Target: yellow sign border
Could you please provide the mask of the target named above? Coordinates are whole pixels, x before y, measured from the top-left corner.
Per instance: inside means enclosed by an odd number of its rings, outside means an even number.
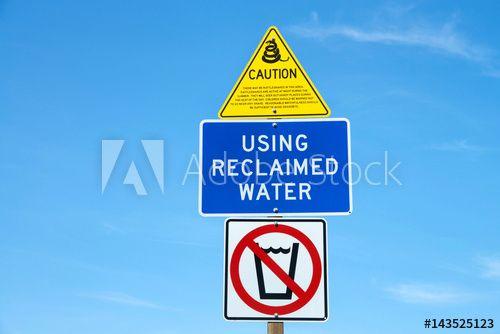
[[[331,116],[331,110],[323,99],[304,69],[287,43],[279,31],[276,26],[270,26],[256,49],[255,50],[241,75],[238,78],[237,82],[224,102],[218,113],[218,117],[222,119],[227,118],[291,118],[302,117],[306,118],[327,117]],[[224,116],[223,113],[239,86],[259,52],[263,46],[268,36],[273,31],[274,31],[294,61],[314,93],[321,103],[325,110],[325,114],[273,114],[265,115],[266,114],[252,115]]]

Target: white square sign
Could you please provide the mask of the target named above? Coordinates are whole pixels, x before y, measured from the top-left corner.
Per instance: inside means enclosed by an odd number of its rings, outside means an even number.
[[[225,229],[225,265],[224,298],[224,317],[228,320],[326,321],[328,316],[326,222],[322,219],[270,219],[227,219]]]

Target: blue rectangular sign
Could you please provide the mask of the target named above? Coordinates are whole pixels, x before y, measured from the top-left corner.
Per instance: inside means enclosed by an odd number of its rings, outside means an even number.
[[[200,125],[200,169],[199,210],[201,215],[210,216],[251,215],[346,215],[352,212],[352,203],[350,153],[350,129],[348,119],[331,119],[291,120],[234,121],[204,120]]]

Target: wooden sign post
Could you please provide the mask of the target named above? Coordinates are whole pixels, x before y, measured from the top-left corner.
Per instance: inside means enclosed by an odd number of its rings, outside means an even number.
[[[282,322],[268,322],[267,327],[267,334],[284,334],[284,323]]]

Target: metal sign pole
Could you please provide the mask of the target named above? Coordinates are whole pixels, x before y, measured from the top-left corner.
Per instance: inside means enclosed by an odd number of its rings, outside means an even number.
[[[267,334],[284,334],[284,323],[282,322],[268,322],[267,325]]]

